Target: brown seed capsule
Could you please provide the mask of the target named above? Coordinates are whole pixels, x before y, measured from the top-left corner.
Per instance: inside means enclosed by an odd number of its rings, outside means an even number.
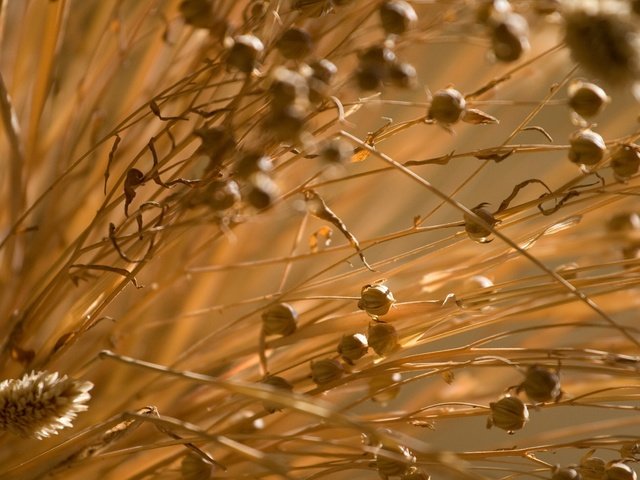
[[[493,53],[498,60],[505,62],[512,62],[517,60],[521,57],[523,53],[529,49],[528,34],[528,25],[526,19],[520,15],[513,13],[509,13],[501,18],[492,26],[490,35],[492,48]]]
[[[232,180],[217,180],[207,187],[208,197],[207,203],[213,210],[218,211],[226,210],[231,208],[241,200],[241,194],[237,183]]]
[[[602,160],[606,151],[606,145],[602,137],[598,134],[588,129],[574,133],[570,138],[569,160],[574,163],[590,166],[594,166]]]
[[[577,81],[570,84],[568,88],[569,100],[569,106],[579,115],[586,118],[593,117],[601,112],[610,100],[606,93],[602,88],[595,84],[581,81]]]
[[[273,76],[273,80],[270,86],[269,91],[271,98],[271,104],[273,109],[281,110],[295,103],[305,107],[308,102],[309,88],[304,77],[298,73],[282,67],[277,67],[274,72]]]
[[[384,406],[397,397],[401,389],[399,383],[402,379],[401,373],[397,372],[392,373],[386,373],[374,376],[369,382],[369,391],[372,401],[379,403]]]
[[[490,403],[491,414],[487,422],[487,428],[494,426],[507,431],[509,434],[513,434],[515,430],[521,430],[529,419],[529,413],[527,407],[519,398],[510,396],[505,396],[497,402]]]
[[[490,25],[495,23],[497,19],[503,18],[513,10],[508,0],[481,0],[475,13],[477,23],[484,25]]]
[[[598,457],[588,457],[582,459],[578,468],[579,473],[582,475],[582,480],[602,480],[605,470],[605,461]]]
[[[417,74],[415,69],[411,64],[402,62],[394,62],[389,69],[389,78],[392,85],[399,88],[407,89],[414,88],[416,84]]]
[[[347,162],[350,159],[354,152],[353,147],[345,141],[340,138],[332,138],[322,143],[320,147],[319,156],[325,162],[331,164],[339,164]]]
[[[344,373],[344,369],[342,365],[338,360],[330,359],[322,359],[322,360],[311,362],[311,376],[314,382],[318,385],[323,385],[329,383],[342,377]]]
[[[359,89],[365,91],[378,90],[382,88],[384,79],[385,77],[379,69],[368,66],[366,67],[361,67],[356,70],[355,79]]]
[[[347,335],[343,336],[337,348],[338,352],[346,362],[351,364],[366,355],[368,348],[367,338],[363,335],[358,333],[359,334]]]
[[[398,476],[407,473],[411,467],[416,461],[416,459],[412,452],[407,448],[403,446],[395,446],[393,447],[382,447],[376,456],[375,460],[378,473],[384,478],[391,476]],[[385,452],[402,457],[402,459],[390,458],[384,455]]]
[[[633,212],[625,212],[614,215],[608,222],[607,225],[608,230],[614,232],[620,232],[629,231],[640,230],[640,214]]]
[[[637,173],[640,167],[640,154],[638,150],[638,146],[631,144],[623,144],[616,147],[611,156],[611,162],[610,164],[616,178],[621,181],[625,181]]]
[[[369,66],[384,70],[386,70],[392,63],[396,61],[396,55],[391,49],[385,46],[380,46],[376,45],[368,48],[358,54],[360,64],[363,68]]]
[[[235,174],[240,178],[245,179],[256,173],[267,173],[271,171],[273,167],[272,158],[257,151],[248,151],[243,153],[235,165]]]
[[[281,109],[274,109],[265,120],[263,127],[265,131],[277,141],[282,142],[297,142],[304,129],[306,118],[306,114],[303,108],[294,104]]]
[[[272,306],[262,313],[263,329],[265,335],[281,335],[285,336],[294,333],[297,327],[298,313],[292,306],[286,303],[281,303]]]
[[[250,176],[248,180],[249,187],[246,199],[249,204],[255,208],[261,210],[270,207],[279,192],[277,184],[266,174],[261,172],[257,172]]]
[[[369,326],[367,334],[368,345],[380,356],[386,356],[393,352],[399,347],[397,330],[393,325],[386,323],[373,322]]]
[[[401,0],[387,0],[380,7],[379,12],[383,28],[387,34],[394,34],[401,35],[411,28],[417,22],[417,16],[415,11],[411,5],[405,1]]]
[[[537,402],[557,401],[562,395],[559,374],[542,366],[532,365],[527,370],[526,377],[522,384],[518,387],[518,391],[524,390],[530,400]]]
[[[264,45],[258,38],[252,35],[241,35],[233,38],[233,43],[228,52],[226,61],[227,65],[244,73],[251,73],[256,66],[259,58],[264,50]]]
[[[580,474],[575,468],[569,467],[565,467],[555,466],[552,470],[552,475],[551,480],[583,480]]]
[[[313,43],[310,34],[302,29],[293,27],[284,32],[276,44],[276,48],[285,58],[297,60],[302,59],[309,55],[313,48]]]
[[[436,91],[433,97],[428,111],[427,118],[445,125],[453,124],[459,121],[464,115],[466,107],[466,102],[464,96],[458,91],[451,88]]]
[[[208,171],[218,170],[224,162],[226,156],[235,151],[236,147],[236,143],[234,137],[227,127],[221,126],[215,126],[213,127],[196,129],[193,133],[201,139],[201,144],[198,148],[197,153],[205,155],[210,158],[210,163],[207,167]]]
[[[361,297],[358,303],[358,308],[366,311],[370,316],[377,317],[387,314],[391,307],[396,301],[392,293],[388,287],[382,284],[367,284],[361,288]]]
[[[603,9],[588,9],[584,8],[564,12],[563,17],[565,21],[565,42],[569,49],[574,60],[583,68],[592,75],[612,85],[621,85],[633,83],[640,77],[640,39],[636,20],[622,13],[616,13]]]
[[[184,0],[179,4],[179,9],[186,23],[197,28],[209,28],[215,21],[213,2],[212,0]]]
[[[623,443],[619,450],[621,458],[625,459],[629,458],[634,460],[640,452],[640,443],[639,443],[633,441]]]
[[[412,467],[400,477],[400,480],[430,480],[430,476],[416,467]]]
[[[200,480],[210,478],[214,471],[214,466],[210,463],[204,460],[201,456],[189,451],[183,458],[181,462],[180,469],[181,479],[186,480]]]
[[[637,475],[635,471],[630,467],[626,464],[621,462],[614,462],[606,467],[604,475],[601,480],[637,480]]]
[[[293,392],[293,387],[287,380],[279,376],[271,375],[266,377],[262,381],[262,383],[272,386],[276,389],[288,392]],[[263,406],[267,412],[272,413],[281,410],[280,406],[276,404],[268,402],[263,402]]]
[[[322,59],[314,62],[310,65],[312,73],[312,77],[317,79],[321,81],[326,84],[330,83],[337,72],[337,68],[335,64],[330,61],[326,59]]]
[[[492,232],[488,228],[481,224],[474,218],[467,214],[464,214],[465,230],[469,237],[473,240],[479,243],[487,243],[492,241]],[[496,225],[497,221],[491,212],[485,208],[486,203],[482,203],[470,210],[492,227]]]

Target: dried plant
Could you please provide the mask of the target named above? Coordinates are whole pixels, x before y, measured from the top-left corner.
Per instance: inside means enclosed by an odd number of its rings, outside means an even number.
[[[224,479],[393,479],[636,478],[640,332],[636,324],[640,278],[640,208],[637,204],[640,158],[637,106],[640,48],[640,2],[621,0],[270,0],[0,0],[0,157],[3,168],[0,252],[1,479]]]

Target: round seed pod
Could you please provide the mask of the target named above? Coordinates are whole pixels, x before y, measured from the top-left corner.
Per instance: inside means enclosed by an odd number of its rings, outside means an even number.
[[[616,178],[621,181],[625,181],[637,173],[640,167],[640,154],[636,145],[628,144],[624,144],[617,147],[613,152],[611,156],[611,166]]]
[[[394,62],[389,69],[389,78],[392,85],[399,88],[408,89],[415,87],[417,80],[417,74],[415,69],[411,64],[402,62]]]
[[[495,22],[496,19],[502,18],[511,12],[512,12],[512,7],[508,0],[481,0],[476,10],[475,15],[477,23],[484,25],[490,25]]]
[[[299,106],[294,104],[280,109],[274,109],[266,119],[263,125],[264,130],[277,141],[282,142],[297,142],[304,129],[306,118],[306,112]]]
[[[317,79],[321,81],[326,84],[330,83],[337,72],[337,68],[335,64],[330,61],[326,59],[321,59],[310,64],[312,74],[311,72],[312,77]]]
[[[400,480],[430,480],[430,476],[416,467],[412,467],[400,477]]]
[[[493,53],[498,60],[505,62],[512,62],[517,60],[521,57],[523,53],[529,49],[528,34],[528,25],[526,19],[522,16],[514,13],[510,13],[500,18],[492,27],[490,33],[492,49]]]
[[[563,15],[565,23],[565,43],[569,49],[574,60],[585,70],[593,76],[601,79],[610,85],[625,85],[635,82],[640,76],[640,36],[637,26],[637,20],[627,14],[610,11],[604,8],[594,9],[584,9],[567,10]]]
[[[201,456],[189,451],[183,458],[180,465],[180,470],[181,478],[185,480],[200,480],[210,478],[214,471],[214,466],[210,463],[205,461]]]
[[[579,473],[582,475],[582,480],[602,480],[605,470],[605,461],[598,457],[587,457],[582,459],[578,468]]]
[[[209,195],[208,198],[208,203],[211,208],[216,211],[223,211],[231,208],[241,200],[240,190],[238,184],[232,180],[215,180],[208,188]]]
[[[218,169],[224,161],[224,157],[235,151],[237,144],[230,130],[224,126],[220,125],[212,127],[195,129],[193,133],[201,139],[201,144],[198,148],[197,152],[202,154],[208,156],[211,162],[207,169],[212,170]]]
[[[494,426],[507,431],[510,435],[515,431],[523,428],[529,418],[529,413],[525,404],[519,398],[510,396],[505,396],[497,402],[490,403],[491,414],[487,422],[487,428]]]
[[[535,402],[545,402],[553,400],[557,401],[562,394],[559,375],[555,372],[542,366],[533,365],[528,368],[525,379],[518,390],[524,390],[528,398]]]
[[[367,91],[378,90],[382,88],[385,75],[377,68],[370,66],[367,66],[356,69],[355,78],[358,88],[363,91]]]
[[[606,151],[606,145],[602,137],[598,134],[588,129],[574,133],[570,138],[570,147],[568,155],[571,162],[589,166],[593,166],[599,163],[603,158]]]
[[[311,376],[314,382],[318,385],[323,385],[329,383],[342,377],[344,373],[344,369],[342,365],[338,360],[330,359],[322,359],[322,360],[311,362]]]
[[[634,460],[640,452],[640,443],[632,441],[623,443],[619,450],[621,458],[625,459],[629,458]]]
[[[393,373],[386,373],[374,376],[369,382],[369,391],[372,401],[379,403],[384,406],[397,397],[401,389],[400,385],[398,383],[402,380],[402,376],[398,371]]]
[[[637,480],[637,475],[635,471],[630,467],[626,464],[621,462],[614,462],[606,467],[604,475],[601,480]]]
[[[241,35],[233,38],[233,43],[228,52],[226,60],[228,66],[244,73],[251,73],[256,66],[258,61],[264,50],[264,45],[258,38],[252,35]]]
[[[253,207],[260,210],[270,207],[279,192],[277,184],[266,174],[261,172],[257,172],[250,176],[248,180],[248,192],[246,196],[247,202]]]
[[[337,351],[346,362],[351,364],[366,355],[368,348],[367,338],[362,334],[356,334],[343,336],[337,348]]]
[[[412,452],[407,448],[403,446],[392,447],[382,447],[379,452],[388,452],[397,456],[400,455],[402,460],[390,458],[379,453],[375,456],[375,465],[378,472],[383,478],[390,476],[399,476],[408,472],[412,464],[416,462],[416,459]]]
[[[392,293],[388,287],[382,284],[369,284],[362,287],[361,292],[361,297],[358,303],[358,308],[366,311],[370,316],[377,317],[387,314],[391,307],[395,303],[395,299]]]
[[[285,31],[278,41],[276,43],[276,47],[283,56],[288,59],[299,60],[304,58],[310,54],[313,48],[313,42],[308,32],[299,28],[294,27]]]
[[[447,125],[453,124],[459,121],[464,115],[466,108],[466,102],[464,96],[458,91],[451,88],[447,88],[438,91],[434,94],[427,114],[427,118],[442,124]]]
[[[469,237],[473,240],[479,243],[487,243],[492,241],[492,232],[474,218],[467,214],[464,214],[465,230]],[[486,204],[483,203],[470,210],[492,227],[496,225],[497,221],[491,212],[488,211],[485,207]]]
[[[373,322],[369,326],[367,334],[368,345],[380,356],[385,356],[393,352],[399,347],[397,330],[393,325],[386,323]]]
[[[281,335],[286,336],[294,333],[297,327],[298,313],[292,306],[286,303],[281,303],[272,306],[262,313],[263,329],[265,335]]]
[[[633,212],[625,212],[614,215],[608,222],[607,225],[608,230],[614,232],[631,231],[636,230],[640,230],[640,214]]]
[[[570,84],[568,88],[569,100],[569,106],[579,115],[586,118],[593,117],[601,112],[610,100],[606,93],[602,88],[595,84],[581,81],[577,81]]]
[[[245,179],[256,173],[267,173],[271,171],[273,167],[272,158],[259,152],[253,151],[248,151],[243,153],[237,162],[236,161],[234,172],[240,178]]]
[[[180,12],[186,23],[197,28],[209,28],[215,20],[212,0],[184,0],[180,3],[179,8]]]
[[[359,59],[360,65],[364,67],[369,66],[385,70],[394,62],[396,61],[396,55],[389,47],[376,45],[371,47],[370,47],[359,53]]]
[[[341,164],[346,162],[350,159],[354,152],[353,147],[341,138],[333,138],[323,142],[320,147],[319,156],[325,162],[331,164]]]
[[[551,480],[582,480],[581,474],[574,468],[570,467],[565,467],[555,466],[552,470],[552,475]]]
[[[295,103],[306,105],[308,100],[309,90],[306,80],[301,74],[282,67],[277,67],[274,72],[272,82],[269,89],[272,107],[279,110]]]
[[[272,375],[265,377],[262,381],[263,384],[270,385],[276,389],[289,392],[293,392],[293,387],[287,380],[279,376]],[[263,406],[268,413],[273,413],[282,409],[279,405],[267,402],[263,402]]]
[[[404,33],[412,27],[417,22],[417,14],[410,4],[403,0],[386,0],[380,7],[379,12],[382,26],[386,33],[400,35]]]

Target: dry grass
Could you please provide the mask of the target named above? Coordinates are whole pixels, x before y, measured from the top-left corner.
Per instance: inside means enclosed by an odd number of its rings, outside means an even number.
[[[404,34],[390,36],[395,54],[418,70],[412,89],[378,84],[366,91],[358,87],[357,70],[365,67],[362,51],[384,43],[377,2],[351,0],[323,13],[328,1],[255,1],[216,0],[210,16],[190,10],[207,1],[149,0],[0,0],[0,87],[2,191],[0,270],[1,285],[2,379],[17,379],[32,371],[58,372],[80,381],[82,396],[93,382],[88,408],[57,436],[40,439],[3,407],[0,478],[203,479],[435,478],[561,478],[554,465],[575,466],[590,455],[635,466],[640,332],[637,326],[640,234],[637,169],[623,179],[611,169],[618,147],[640,137],[630,85],[640,73],[617,57],[615,86],[603,84],[612,99],[601,114],[587,121],[570,113],[567,88],[576,78],[599,82],[592,63],[576,66],[562,40],[564,22],[586,22],[564,1],[559,13],[541,15],[535,7],[554,2],[514,0],[511,6],[529,21],[529,48],[513,63],[491,60],[490,26],[478,17],[483,0],[411,1],[419,20]],[[293,77],[294,98],[284,101],[273,93],[274,76],[310,71],[306,63],[324,57],[339,67],[330,85],[311,81],[321,100],[308,101],[306,77]],[[571,133],[589,125],[603,137],[608,150],[598,163],[583,167],[569,161]],[[433,92],[450,87],[462,92],[476,120],[442,124],[430,107]],[[246,73],[229,66],[234,36],[249,34],[260,38],[265,49]],[[277,42],[291,25],[307,30],[315,45],[306,59],[285,59]],[[536,399],[523,381],[534,364],[552,383],[558,369],[561,383],[548,398]],[[336,352],[342,337],[359,333],[369,336],[370,349],[363,357],[347,362]],[[295,332],[285,316],[269,327],[287,335],[264,335],[262,314],[283,301],[297,312]],[[336,136],[350,149],[346,161],[330,164],[320,155],[327,140]],[[528,404],[529,418],[525,425],[521,410],[503,411],[497,402],[507,394]],[[248,151],[271,157],[271,171],[246,158]],[[287,380],[293,391],[262,382],[271,374]],[[617,52],[605,35],[606,50],[590,42],[594,56]],[[373,338],[372,329],[396,330],[397,338]],[[624,2],[592,2],[600,8],[619,8]],[[236,180],[241,200],[223,189]]]

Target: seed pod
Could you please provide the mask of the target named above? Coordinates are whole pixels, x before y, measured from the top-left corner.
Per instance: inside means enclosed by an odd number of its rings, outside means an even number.
[[[271,375],[266,377],[262,381],[262,383],[272,386],[276,389],[288,392],[293,392],[293,387],[287,380],[279,376]],[[263,406],[268,413],[273,413],[282,409],[280,406],[276,404],[268,402],[263,402]]]
[[[521,430],[529,419],[529,413],[527,407],[519,398],[510,396],[505,396],[497,402],[490,403],[491,414],[487,422],[487,428],[494,426],[507,431],[509,434],[513,434],[515,430]]]
[[[248,180],[249,187],[246,199],[249,204],[255,208],[261,210],[270,207],[275,197],[278,195],[279,191],[277,184],[266,174],[258,172],[250,176]]]
[[[218,170],[224,162],[226,156],[235,151],[236,147],[235,139],[227,127],[221,126],[216,126],[205,128],[197,128],[193,133],[201,139],[201,143],[196,152],[205,155],[211,159],[206,171],[211,171]]]
[[[368,66],[377,68],[385,71],[392,63],[396,61],[396,55],[391,49],[385,46],[380,46],[376,45],[368,48],[359,53],[359,61],[361,66],[366,67]]]
[[[555,466],[552,470],[552,475],[551,480],[583,480],[580,474],[575,468],[569,467],[563,467]]]
[[[535,402],[545,402],[553,400],[556,401],[560,398],[562,394],[559,375],[555,372],[544,367],[536,365],[533,365],[528,368],[524,382],[518,387],[518,391],[524,390],[528,398]]]
[[[521,57],[523,53],[529,49],[528,34],[528,25],[526,19],[520,15],[513,13],[506,15],[492,25],[491,32],[491,43],[493,53],[498,60],[505,62],[512,62],[517,60]]]
[[[379,12],[383,28],[387,34],[392,34],[401,35],[411,28],[417,22],[417,16],[415,11],[411,5],[405,1],[401,0],[387,0],[380,7]]]
[[[451,88],[436,91],[433,97],[428,111],[427,118],[445,125],[453,124],[459,121],[464,115],[466,107],[466,102],[464,96],[458,91]]]
[[[474,218],[467,214],[464,214],[465,230],[469,237],[473,240],[479,243],[489,243],[492,239],[492,232],[488,228],[481,224]],[[496,225],[497,221],[491,212],[488,211],[485,207],[486,203],[482,203],[470,210],[492,227]]]
[[[360,90],[367,91],[378,90],[382,88],[385,75],[383,75],[379,69],[368,66],[366,67],[361,67],[356,70],[355,77],[357,85]]]
[[[222,211],[231,208],[241,200],[241,194],[237,183],[232,180],[216,180],[207,188],[208,194],[208,205],[215,211]]]
[[[640,154],[636,145],[630,144],[622,144],[614,150],[611,156],[611,166],[616,178],[621,181],[625,181],[637,173],[640,167]]]
[[[568,155],[571,162],[589,166],[593,166],[597,164],[603,159],[606,149],[606,145],[602,137],[598,134],[588,129],[573,133],[570,139],[570,147]]]
[[[278,50],[285,58],[290,59],[299,60],[304,58],[310,54],[313,48],[313,43],[309,33],[301,29],[293,27],[284,32],[284,33],[276,43],[276,47]]]
[[[272,108],[279,110],[283,109],[297,102],[300,106],[305,106],[308,101],[309,89],[306,80],[301,74],[282,67],[277,67],[274,72],[273,76],[273,80],[270,86],[269,91],[271,98],[271,102]]]
[[[397,372],[392,373],[384,373],[373,377],[369,382],[369,394],[374,402],[379,403],[384,406],[397,397],[401,389],[399,383],[402,379],[401,373]]]
[[[625,212],[614,215],[608,222],[607,225],[608,230],[614,232],[620,232],[627,231],[640,230],[640,214],[633,212]]]
[[[257,151],[248,151],[243,153],[239,160],[235,163],[235,174],[240,178],[245,179],[256,173],[268,173],[273,169],[272,158]]]
[[[579,115],[586,118],[593,117],[601,112],[610,100],[606,93],[602,88],[595,84],[579,81],[577,81],[570,84],[568,88],[569,100],[569,106]]]
[[[184,0],[180,3],[179,8],[180,12],[186,23],[197,28],[209,28],[215,20],[213,5],[212,0]]]
[[[342,377],[344,373],[344,369],[342,365],[338,360],[330,359],[322,359],[322,360],[311,362],[311,376],[314,382],[318,385],[323,385],[329,383]]]
[[[582,459],[578,468],[579,473],[582,475],[582,480],[602,480],[605,470],[605,461],[598,457],[589,457]]]
[[[379,474],[384,478],[391,476],[397,476],[402,475],[408,472],[412,464],[416,462],[416,459],[412,452],[407,448],[400,445],[396,447],[382,447],[379,452],[388,452],[392,454],[401,456],[403,460],[389,458],[378,453],[375,458],[375,464]]]
[[[495,23],[497,19],[503,18],[508,14],[512,12],[512,7],[508,0],[481,0],[475,14],[477,23],[484,25],[490,25]]]
[[[292,306],[286,303],[281,303],[272,306],[262,313],[263,329],[265,335],[279,335],[286,336],[295,332],[297,325],[298,313]]]
[[[630,467],[626,464],[621,462],[614,462],[606,467],[604,475],[601,480],[637,480],[637,475],[635,471]]]
[[[319,155],[324,162],[331,164],[339,164],[347,162],[354,153],[354,149],[345,141],[340,138],[333,138],[321,143]]]
[[[352,335],[344,335],[341,340],[337,348],[338,352],[346,362],[351,364],[366,355],[368,348],[367,338],[361,334],[354,334]]]
[[[396,301],[392,293],[388,287],[382,284],[367,284],[361,288],[361,297],[358,303],[358,308],[365,311],[373,317],[377,317],[387,314],[391,307]]]
[[[389,69],[389,78],[392,85],[399,88],[407,89],[415,87],[417,75],[415,68],[411,64],[402,62],[394,62]]]
[[[622,459],[635,459],[640,452],[640,443],[639,443],[633,441],[629,442],[624,442],[620,448],[620,455]]]
[[[400,480],[430,480],[430,476],[416,467],[412,467],[400,477]]]
[[[396,329],[393,325],[386,323],[372,322],[369,326],[367,334],[368,345],[380,356],[385,356],[395,351],[399,347],[398,340],[398,334]]]
[[[565,43],[568,47],[574,60],[590,74],[612,85],[625,85],[635,82],[640,76],[640,37],[637,26],[637,20],[622,13],[615,13],[602,8],[589,10],[585,8],[564,12],[565,28]]]
[[[282,142],[297,142],[304,128],[306,120],[306,112],[299,106],[294,104],[281,109],[274,109],[266,119],[263,125],[264,130],[277,141]]]
[[[233,38],[233,43],[228,52],[226,61],[228,66],[236,69],[244,73],[251,73],[256,66],[259,58],[264,50],[264,45],[258,38],[252,35],[241,35]]]
[[[326,84],[330,83],[337,72],[337,68],[335,64],[330,61],[326,59],[322,59],[314,62],[310,65],[312,73],[312,77],[317,79],[321,81]]]

